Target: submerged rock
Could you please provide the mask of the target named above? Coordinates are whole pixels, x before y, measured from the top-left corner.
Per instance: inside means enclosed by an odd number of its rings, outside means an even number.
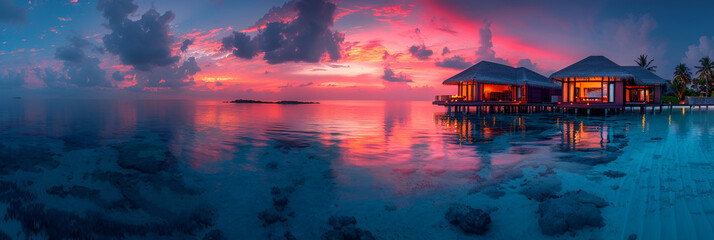
[[[537,176],[521,185],[524,187],[518,192],[531,200],[535,200],[540,202],[546,199],[554,197],[560,192],[562,188],[562,184],[560,180],[553,174],[548,174],[544,176]]]
[[[63,186],[59,185],[46,190],[47,194],[55,195],[59,196],[63,198],[70,196],[83,199],[96,199],[99,197],[100,191],[95,189],[92,189],[82,186],[75,185],[67,189]]]
[[[542,233],[546,235],[560,235],[567,232],[573,232],[588,226],[597,227],[601,227],[605,225],[600,209],[609,205],[604,199],[586,192],[580,190],[576,192],[570,191],[558,198],[554,198],[548,199],[540,204],[538,211],[540,215],[538,222]]]
[[[323,240],[373,240],[375,239],[371,232],[356,227],[357,220],[353,217],[343,216],[333,216],[328,219],[329,226],[330,224],[334,229],[323,234],[321,238]]]
[[[560,159],[567,162],[571,162],[578,163],[593,166],[601,164],[605,164],[613,161],[617,159],[618,156],[616,154],[608,153],[603,153],[603,154],[588,156],[580,156],[569,158],[562,158]]]
[[[499,185],[493,185],[482,190],[481,193],[493,199],[497,199],[505,195],[505,192],[503,191],[503,187]]]
[[[356,225],[357,222],[355,217],[343,216],[333,216],[328,219],[328,221],[329,225],[333,227],[335,229],[342,229],[342,228],[347,226]]]
[[[23,206],[19,203],[13,203],[8,209],[6,218],[15,220],[19,222],[26,233],[31,234],[36,234],[43,233],[50,237],[49,239],[118,239],[125,238],[129,236],[144,236],[148,234],[155,234],[161,236],[174,236],[181,239],[180,234],[193,235],[197,231],[206,227],[212,223],[207,223],[205,218],[195,216],[195,214],[201,215],[204,213],[194,213],[185,218],[169,219],[162,221],[147,223],[125,223],[109,218],[104,214],[96,212],[87,212],[86,214],[80,215],[62,210],[51,208],[46,208],[41,204],[31,204]]]
[[[59,164],[59,162],[53,159],[56,154],[54,154],[47,148],[30,145],[25,145],[14,147],[7,146],[0,144],[0,174],[5,174],[15,172],[19,170],[30,172],[40,172],[41,168],[50,169],[56,168]]]
[[[284,238],[287,240],[297,240],[297,239],[293,234],[288,231],[286,231],[284,235]]]
[[[202,240],[226,240],[228,239],[224,236],[223,235],[221,231],[217,229],[214,229],[205,234]]]
[[[204,190],[187,186],[181,173],[177,172],[162,172],[158,174],[150,174],[132,173],[126,174],[118,172],[108,171],[96,171],[90,176],[95,180],[106,182],[118,188],[126,198],[127,195],[137,190],[136,186],[141,183],[151,186],[156,190],[168,189],[178,194],[189,195],[196,195],[202,192]]]
[[[612,178],[620,178],[626,176],[626,173],[618,171],[610,170],[609,170],[602,173],[606,176]]]
[[[466,233],[478,234],[479,235],[483,234],[488,231],[491,220],[490,215],[484,211],[480,209],[475,209],[469,206],[463,205],[454,205],[450,207],[445,215],[446,220],[452,225],[456,226]]]
[[[273,198],[273,205],[276,210],[280,211],[284,211],[287,206],[288,202],[288,198],[285,196],[277,196]]]
[[[35,199],[35,196],[31,193],[20,188],[16,183],[5,181],[0,181],[0,202],[8,203],[15,202],[27,202]]]
[[[166,168],[168,160],[172,157],[170,152],[163,148],[151,144],[139,142],[127,142],[119,145],[115,147],[119,153],[118,163],[120,167],[127,169],[131,169],[139,171],[143,173],[156,173]]]
[[[281,213],[274,209],[268,209],[259,213],[258,218],[263,222],[263,226],[266,226],[271,225],[277,222],[283,222],[287,221],[287,217],[286,219]]]
[[[275,186],[271,188],[271,192],[269,192],[273,195],[280,195],[281,193],[281,192],[280,188],[279,188]]]
[[[270,170],[277,170],[278,168],[278,164],[279,166],[278,162],[274,161],[272,161],[266,164],[266,168]]]
[[[12,240],[12,239],[9,235],[4,232],[0,231],[0,240]]]

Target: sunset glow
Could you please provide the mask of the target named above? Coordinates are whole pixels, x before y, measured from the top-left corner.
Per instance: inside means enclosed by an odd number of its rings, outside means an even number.
[[[2,83],[1,89],[12,89],[15,95],[35,95],[48,92],[58,95],[80,95],[90,97],[168,97],[284,99],[390,99],[395,95],[404,100],[427,100],[438,94],[448,94],[454,90],[440,82],[481,60],[529,68],[545,76],[587,55],[606,54],[616,62],[629,65],[636,54],[649,54],[666,70],[680,61],[689,62],[709,50],[707,33],[679,37],[675,40],[665,38],[673,27],[661,21],[676,21],[669,10],[657,8],[638,9],[625,7],[626,11],[611,11],[612,6],[604,3],[570,3],[553,6],[523,2],[508,4],[454,0],[442,1],[342,1],[316,0],[270,1],[251,4],[223,1],[189,2],[160,0],[152,2],[125,0],[137,7],[125,19],[141,25],[140,17],[153,11],[158,16],[170,12],[174,16],[166,23],[166,58],[133,60],[128,49],[113,50],[114,42],[104,43],[110,34],[125,34],[121,28],[108,25],[112,20],[102,16],[106,9],[94,2],[66,1],[36,2],[11,2],[27,10],[15,20],[0,24],[3,39],[0,57],[3,78],[19,72],[22,80]],[[291,56],[275,52],[264,41],[258,50],[247,47],[264,40],[263,35],[277,33],[286,38],[291,28],[297,29],[307,22],[314,22],[337,37],[331,40],[320,39],[316,34],[308,41],[334,41],[334,48],[327,44],[318,48],[283,42],[279,50],[293,51],[286,47],[298,47],[299,55]],[[56,84],[43,73],[47,68],[60,76],[66,74],[66,58],[58,57],[59,51],[68,47],[80,49],[90,59],[96,59],[99,72],[87,77],[88,83],[77,85],[70,75]],[[196,60],[195,72],[175,73],[190,57]],[[318,6],[325,8],[319,15],[305,14]],[[73,43],[74,38],[85,39],[87,43],[80,46]],[[62,13],[57,16],[40,16],[47,11]],[[662,78],[669,77],[668,71],[658,72]],[[168,56],[172,65],[163,65]],[[157,70],[151,60],[163,68]]]

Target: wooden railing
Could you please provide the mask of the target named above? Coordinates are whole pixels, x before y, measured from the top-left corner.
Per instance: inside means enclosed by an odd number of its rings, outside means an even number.
[[[576,100],[576,102],[602,102],[603,99],[599,97],[577,97]]]
[[[435,97],[435,101],[443,102],[447,102],[451,99],[451,95],[438,95]]]
[[[466,96],[461,96],[443,95],[438,95],[435,97],[435,101],[440,102],[455,102],[464,101],[465,97]]]

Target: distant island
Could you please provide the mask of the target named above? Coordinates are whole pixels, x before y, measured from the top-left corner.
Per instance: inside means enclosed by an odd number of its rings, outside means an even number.
[[[226,102],[229,103],[250,103],[269,104],[319,104],[319,102],[299,101],[284,101],[286,100],[280,101],[266,101],[252,100],[238,99],[236,100]]]

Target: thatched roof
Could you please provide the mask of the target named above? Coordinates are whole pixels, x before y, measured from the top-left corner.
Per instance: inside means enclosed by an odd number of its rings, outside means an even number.
[[[649,85],[664,84],[666,81],[650,71],[638,66],[621,66],[602,56],[590,56],[550,75],[551,79],[561,80],[565,78],[582,77],[614,77],[633,80],[638,85]]]
[[[612,77],[627,78],[632,76],[629,72],[625,71],[622,67],[603,56],[590,56],[552,74],[549,78],[554,79],[561,79],[575,77]]]
[[[555,83],[546,77],[535,72],[529,69],[522,67],[517,67],[516,70],[516,79],[519,84],[517,85],[524,85],[537,87],[548,88],[560,88],[563,87],[559,84]]]
[[[523,86],[525,85],[529,86],[553,88],[560,88],[561,86],[552,82],[547,78],[526,68],[516,68],[501,64],[486,61],[482,61],[444,81],[443,84],[457,84],[461,82],[471,81],[474,80],[479,83],[494,84]]]
[[[633,79],[636,85],[661,85],[665,84],[665,80],[661,78],[652,72],[640,66],[623,66],[622,68],[628,72],[633,75]]]

